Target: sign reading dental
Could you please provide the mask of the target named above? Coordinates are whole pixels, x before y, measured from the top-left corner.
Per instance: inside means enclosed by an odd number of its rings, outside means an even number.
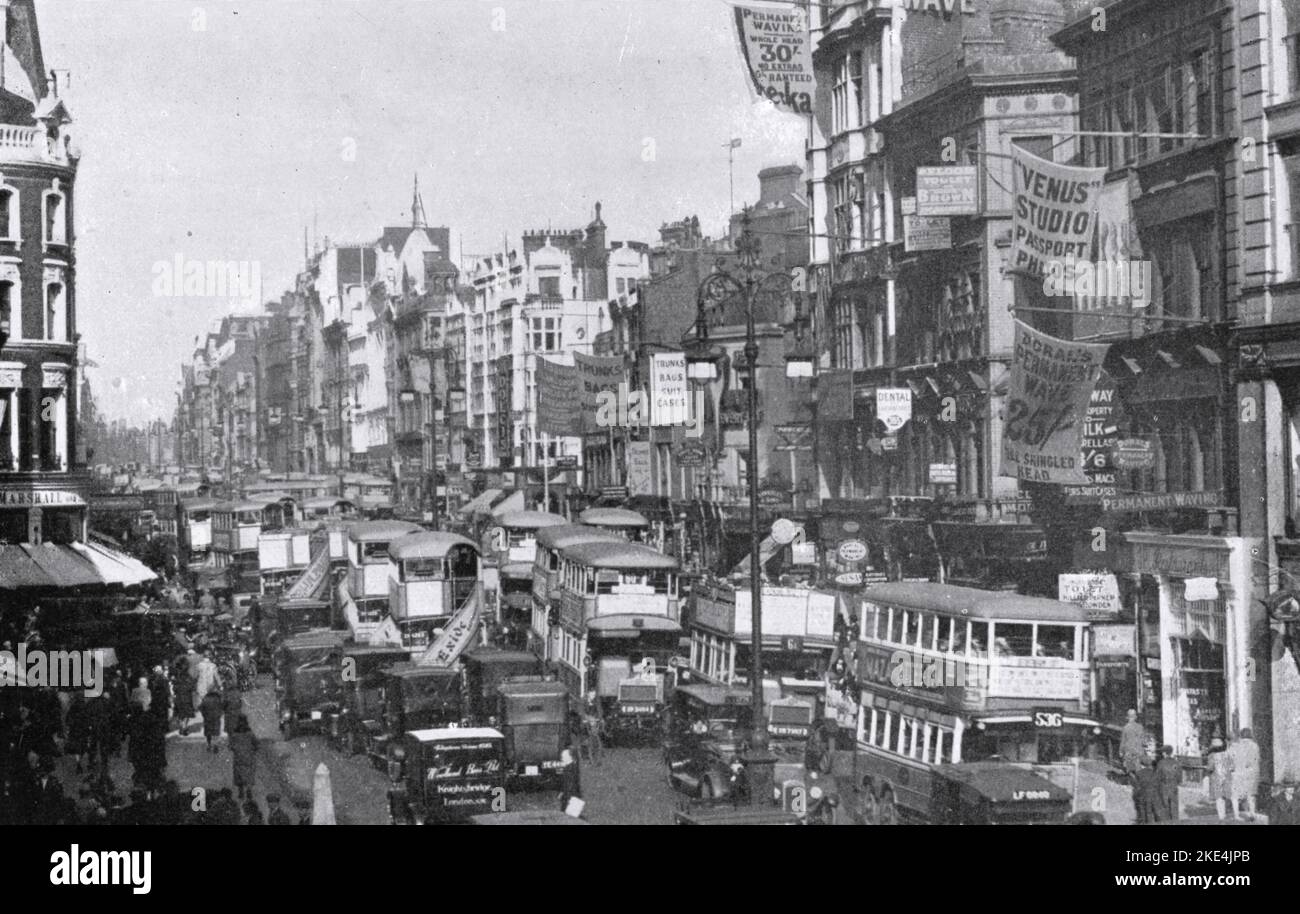
[[[1070,256],[1086,260],[1092,251],[1105,168],[1089,168],[1060,165],[1040,158],[1017,146],[1012,146],[1014,180],[1013,231],[1010,258],[1011,270],[1040,277],[1049,271],[1051,262],[1061,261]]]
[[[654,426],[670,426],[687,424],[691,418],[690,401],[687,383],[685,354],[680,352],[652,354],[651,363],[651,421]]]
[[[778,8],[767,6],[736,6],[734,12],[741,51],[754,88],[758,95],[771,101],[777,110],[811,116],[814,88],[814,73],[806,11],[799,8]]]
[[[890,434],[897,433],[912,417],[912,392],[910,388],[877,388],[876,393],[876,416]]]
[[[1088,481],[1082,467],[1081,452],[1085,415],[1108,348],[1106,344],[1067,342],[1040,333],[1017,321],[1011,379],[1005,408],[1001,474],[1030,481],[1054,484],[1082,484]]]

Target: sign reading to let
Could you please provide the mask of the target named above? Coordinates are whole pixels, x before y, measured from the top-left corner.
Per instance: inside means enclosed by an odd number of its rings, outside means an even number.
[[[977,190],[978,170],[976,166],[923,166],[916,169],[916,216],[929,216],[974,215],[978,213],[978,194]]]

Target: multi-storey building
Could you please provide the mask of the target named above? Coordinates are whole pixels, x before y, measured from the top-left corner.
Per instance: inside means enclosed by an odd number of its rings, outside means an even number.
[[[1076,125],[1072,63],[1047,37],[1066,20],[1066,5],[1058,0],[995,0],[945,11],[866,2],[834,3],[820,24],[814,60],[820,82],[832,87],[816,114],[817,141],[810,145],[811,191],[814,202],[814,281],[823,374],[819,381],[817,449],[823,495],[821,533],[830,570],[1055,591],[1045,560],[1044,532],[1029,521],[1029,503],[1015,479],[999,475],[1003,395],[1012,347],[1013,280],[1004,273],[1011,218],[1009,154],[1014,143],[1056,161],[1069,161]],[[974,166],[975,208],[948,220],[951,243],[939,250],[910,250],[904,239],[904,219],[915,201],[917,168],[929,166]],[[887,429],[876,413],[877,390],[902,391],[912,415],[901,429]],[[847,540],[864,541],[868,555],[845,565],[837,546]]]
[[[542,230],[525,232],[520,246],[465,263],[474,297],[464,305],[467,440],[466,463],[487,468],[521,469],[541,466],[545,457],[581,457],[582,439],[577,436],[554,438],[543,448],[543,437],[537,429],[535,374],[537,357],[572,366],[574,353],[592,354],[596,337],[611,328],[610,306],[645,278],[650,268],[646,245],[635,242],[606,242],[606,227],[596,203],[594,220],[584,229],[568,231]]]

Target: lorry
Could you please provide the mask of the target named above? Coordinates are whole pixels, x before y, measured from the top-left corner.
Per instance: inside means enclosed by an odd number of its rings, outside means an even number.
[[[382,670],[378,677],[378,703],[373,707],[378,717],[367,717],[353,722],[354,729],[360,729],[360,741],[375,764],[380,768],[388,762],[390,747],[397,745],[408,731],[461,726],[464,721],[464,701],[461,672],[450,668],[420,666],[414,663],[399,663]]]
[[[558,779],[564,764],[562,753],[571,743],[569,692],[563,682],[551,681],[508,681],[496,687],[498,728],[504,733],[509,780],[521,784],[537,784]]]
[[[339,657],[339,673],[342,697],[340,707],[329,715],[329,731],[331,742],[338,748],[347,750],[354,754],[364,752],[383,715],[383,688],[387,668],[410,661],[410,651],[399,646],[349,643],[342,648]]]
[[[337,711],[342,702],[342,686],[339,675],[339,652],[344,644],[343,634],[329,630],[316,630],[293,635],[283,641],[276,651],[274,671],[280,726],[283,733],[290,738],[304,731],[324,732],[328,724],[328,715]]]
[[[475,815],[506,812],[505,736],[493,728],[434,728],[406,732],[389,752],[390,787],[388,793],[390,820],[393,824],[441,824],[467,822]]]
[[[486,724],[497,715],[497,690],[500,685],[512,681],[540,681],[544,679],[542,661],[533,653],[521,651],[509,651],[494,647],[478,647],[462,655],[464,677],[465,709],[468,725]]]
[[[612,743],[618,744],[657,743],[663,739],[666,707],[665,698],[665,677],[652,672],[639,671],[634,675],[623,678],[618,682],[614,701],[603,708],[605,729]]]

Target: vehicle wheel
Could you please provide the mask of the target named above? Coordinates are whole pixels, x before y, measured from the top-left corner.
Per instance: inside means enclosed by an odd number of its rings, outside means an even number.
[[[893,791],[887,787],[880,798],[878,805],[877,824],[884,825],[898,825],[898,814]]]

